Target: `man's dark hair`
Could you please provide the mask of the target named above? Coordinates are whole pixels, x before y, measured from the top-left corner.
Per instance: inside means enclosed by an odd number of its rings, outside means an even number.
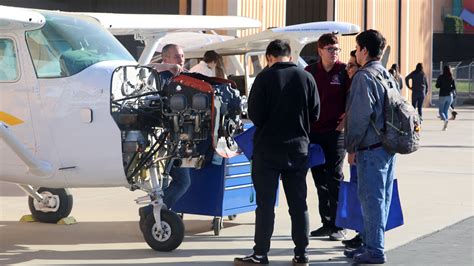
[[[415,70],[417,72],[423,72],[423,67],[422,63],[417,63]]]
[[[361,49],[366,48],[370,57],[380,59],[381,57],[386,44],[386,40],[381,33],[376,30],[371,29],[365,31],[361,33],[356,36],[356,41],[360,48]]]
[[[338,44],[338,39],[336,34],[331,33],[328,33],[321,35],[317,42],[317,44],[318,48],[323,49],[325,46],[330,45]]]
[[[203,57],[203,61],[207,63],[214,62],[218,62],[220,57],[219,54],[212,50],[208,51],[206,51]]]
[[[291,54],[291,49],[289,44],[287,41],[279,40],[281,39],[277,39],[269,43],[266,49],[266,55],[269,56],[277,57],[284,56],[290,56]]]

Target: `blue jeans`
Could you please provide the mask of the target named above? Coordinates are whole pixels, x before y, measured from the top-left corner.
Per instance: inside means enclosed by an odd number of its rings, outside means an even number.
[[[167,207],[168,208],[172,208],[177,201],[183,196],[191,185],[190,168],[177,168],[173,167],[170,172],[170,176],[174,179],[170,182],[169,186],[164,189],[164,196],[163,200]]]
[[[367,251],[374,257],[380,257],[384,255],[384,235],[392,194],[394,173],[395,155],[386,152],[383,146],[372,150],[362,151],[358,151],[356,156],[357,160],[358,190],[358,196],[361,204],[364,227],[364,231],[360,232]]]
[[[448,114],[449,108],[453,101],[453,98],[451,94],[448,96],[440,96],[439,99],[438,107],[439,109],[439,114],[442,120],[447,121],[448,119]]]

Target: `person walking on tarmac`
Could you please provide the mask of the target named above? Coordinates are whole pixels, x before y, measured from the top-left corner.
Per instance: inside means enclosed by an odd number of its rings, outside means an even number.
[[[427,93],[428,87],[427,79],[425,74],[423,70],[423,67],[422,63],[418,63],[414,71],[412,71],[409,75],[405,77],[405,83],[410,90],[412,90],[412,103],[413,107],[418,109],[418,114],[422,120],[422,109],[424,100]],[[412,81],[410,86],[410,80]]]
[[[345,155],[343,131],[346,99],[348,87],[348,77],[345,69],[346,65],[338,60],[340,50],[337,35],[330,33],[321,35],[317,43],[317,50],[321,60],[306,67],[306,70],[312,74],[316,82],[321,103],[321,115],[318,121],[314,121],[311,125],[311,132],[310,137],[311,143],[315,143],[320,145],[325,155],[325,164],[319,165],[311,169],[315,185],[317,190],[319,203],[319,212],[322,224],[320,228],[311,232],[311,236],[316,237],[325,237],[329,236],[329,240],[340,241],[346,239],[346,233],[344,229],[340,228],[335,225],[340,181],[344,179],[342,168]]]
[[[307,171],[310,122],[318,119],[319,113],[319,98],[314,79],[310,74],[291,62],[291,50],[288,42],[280,40],[273,40],[266,49],[266,57],[269,67],[258,74],[252,86],[248,103],[248,115],[256,127],[253,143],[252,170],[252,179],[256,193],[256,210],[255,229],[253,253],[247,256],[234,259],[234,265],[269,264],[267,254],[270,248],[270,242],[273,232],[275,215],[274,208],[280,176],[288,203],[292,226],[291,233],[295,245],[294,252],[293,265],[308,265],[307,247],[309,242],[309,223],[306,200],[307,194],[306,177]]]

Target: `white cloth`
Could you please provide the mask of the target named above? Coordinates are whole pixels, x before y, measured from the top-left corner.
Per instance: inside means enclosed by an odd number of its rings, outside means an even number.
[[[214,77],[216,76],[215,69],[211,69],[207,64],[206,62],[202,61],[200,61],[199,64],[196,65],[190,69],[190,72],[193,72],[202,74],[210,77]]]

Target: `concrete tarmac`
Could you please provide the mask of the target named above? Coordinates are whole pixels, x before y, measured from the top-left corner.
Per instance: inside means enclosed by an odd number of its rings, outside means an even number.
[[[253,245],[254,213],[239,214],[234,221],[224,220],[224,227],[219,236],[215,236],[211,228],[212,217],[184,214],[184,221],[186,229],[184,242],[173,252],[158,252],[151,250],[144,241],[138,226],[138,207],[133,200],[145,194],[139,191],[131,192],[123,188],[92,188],[70,189],[74,196],[74,207],[71,214],[79,223],[72,225],[58,225],[18,222],[21,216],[29,213],[26,195],[15,185],[0,183],[0,265],[23,264],[40,265],[233,265],[233,257],[250,254]],[[474,265],[473,256],[474,251],[473,226],[474,204],[473,200],[474,182],[473,168],[474,162],[474,108],[460,107],[458,118],[449,122],[448,131],[441,131],[442,123],[437,117],[437,109],[425,109],[422,130],[422,148],[411,155],[397,155],[396,176],[399,180],[400,195],[406,224],[386,233],[386,246],[389,265]],[[280,192],[279,205],[276,209],[276,222],[269,259],[271,265],[291,265],[293,244],[290,235],[291,228],[285,197]],[[342,255],[343,248],[340,242],[330,241],[326,238],[311,238],[309,247],[310,265],[347,265],[353,262]],[[317,208],[316,190],[310,174],[308,174],[308,203],[312,231],[321,225]],[[348,168],[346,164],[345,171],[348,180]],[[349,238],[355,233],[350,232]]]

